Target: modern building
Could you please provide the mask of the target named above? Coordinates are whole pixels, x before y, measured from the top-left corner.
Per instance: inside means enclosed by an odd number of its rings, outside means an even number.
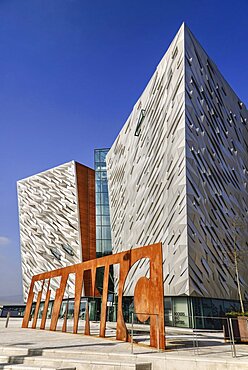
[[[235,255],[245,255],[248,259],[248,149],[247,109],[223,77],[216,66],[184,23],[183,24],[156,69],[144,91],[134,106],[131,113],[107,155],[107,167],[113,249],[113,253],[158,242],[163,243],[163,264],[166,324],[188,326],[191,315],[223,316],[224,312],[239,306],[237,283],[237,277],[235,271]],[[131,306],[135,283],[134,276],[149,275],[149,262],[145,260],[139,263],[128,277],[126,284],[125,295],[130,298]],[[248,300],[248,269],[240,257],[238,264],[239,278],[243,299]]]
[[[95,174],[93,170],[76,162],[72,161],[22,180],[18,181],[18,196],[22,265],[24,302],[27,298],[30,284],[33,275],[89,260],[96,257],[95,236]],[[73,276],[69,276],[66,295],[74,297],[74,283]],[[55,296],[55,292],[60,283],[53,278],[50,283],[51,299]],[[83,290],[86,295],[91,281],[87,280]],[[35,292],[39,291],[37,286]]]
[[[96,149],[94,153],[94,170],[73,161],[18,182],[18,191],[24,296],[26,300],[32,275],[95,258],[162,241],[165,306],[165,321],[167,325],[184,326],[196,325],[205,327],[208,323],[201,316],[223,316],[225,312],[240,309],[238,285],[244,302],[248,300],[248,271],[245,264],[248,254],[248,132],[247,125],[248,113],[245,105],[237,96],[185,24],[183,24],[159,64],[111,148],[107,149]],[[134,290],[138,277],[149,276],[149,262],[144,258],[132,267],[125,283],[123,308],[125,319],[128,320],[133,309]],[[109,307],[108,317],[114,319],[116,313],[114,294],[117,290],[119,275],[110,268]],[[90,299],[92,317],[99,318],[103,271],[97,271],[96,287],[99,293],[97,299]],[[66,294],[71,298],[69,311],[73,313],[74,281],[70,275]],[[60,282],[54,279],[50,284],[52,301]],[[90,275],[86,280],[82,296],[89,296]],[[81,302],[83,313],[88,298]]]

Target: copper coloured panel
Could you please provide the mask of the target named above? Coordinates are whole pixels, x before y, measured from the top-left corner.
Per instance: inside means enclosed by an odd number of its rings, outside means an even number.
[[[150,308],[150,304],[152,297],[150,285],[150,280],[145,277],[141,277],[138,281],[135,288],[134,297],[134,304],[135,310],[137,317],[141,322],[145,322],[149,318]]]
[[[34,293],[33,291],[34,287],[34,283],[35,281],[33,276],[31,283],[29,291],[29,293],[26,306],[25,312],[22,324],[22,328],[27,328],[28,326],[29,321],[31,313],[32,305],[34,297]]]
[[[103,291],[102,298],[101,311],[100,330],[100,337],[105,337],[106,326],[107,308],[107,301],[108,291],[109,273],[109,265],[107,264],[104,269]]]
[[[96,249],[95,242],[96,238],[95,223],[95,171],[83,165],[76,162],[77,181],[78,199],[79,210],[80,218],[81,242],[82,246],[82,260],[85,261],[97,258],[96,257]]]
[[[64,316],[63,321],[62,332],[67,332],[67,320],[68,314],[69,304],[69,300],[67,300],[66,305]]]
[[[43,312],[42,314],[42,318],[41,322],[40,329],[45,329],[45,327],[47,315],[48,308],[51,294],[50,285],[50,281],[49,279],[47,287],[46,298],[44,304]]]
[[[85,329],[84,334],[86,335],[90,335],[90,327],[89,312],[89,303],[88,301],[86,305],[85,320]]]
[[[164,299],[163,286],[162,263],[162,248],[161,243],[151,245],[88,261],[37,275],[32,278],[30,290],[22,327],[28,327],[28,320],[31,310],[33,299],[33,289],[35,281],[43,280],[61,276],[61,280],[59,289],[57,289],[53,308],[50,330],[56,330],[58,318],[68,276],[71,273],[76,273],[75,294],[74,327],[73,332],[77,334],[79,311],[83,280],[85,279],[85,271],[91,271],[91,292],[94,296],[96,273],[97,267],[104,267],[104,274],[101,312],[100,331],[100,336],[105,337],[107,304],[109,269],[110,265],[119,264],[120,269],[118,292],[118,305],[117,320],[116,339],[126,341],[130,340],[123,317],[122,306],[124,285],[130,268],[139,260],[143,258],[148,258],[150,262],[150,278],[142,277],[138,280],[134,296],[135,310],[138,314],[138,318],[142,321],[150,317],[150,345],[161,349],[165,349],[164,316]]]
[[[74,318],[73,333],[76,334],[78,329],[79,314],[80,310],[80,305],[82,293],[83,281],[83,275],[84,271],[79,269],[78,270],[76,274],[75,287],[75,292],[74,311]]]
[[[96,232],[95,209],[95,171],[79,163],[75,162],[76,166],[77,182],[78,206],[79,212],[80,234],[82,250],[82,262],[86,261],[91,260],[96,258]],[[88,297],[90,295],[92,290],[91,283],[90,271],[85,271],[86,275],[84,278],[84,285],[85,293]]]
[[[38,292],[36,305],[35,308],[34,316],[32,326],[32,328],[36,328],[38,316],[40,306],[42,295],[42,293],[44,285],[44,281],[43,279],[41,290]]]
[[[68,277],[67,268],[64,268],[63,267],[61,276],[62,276],[60,284],[60,287],[57,289],[54,302],[52,313],[50,328],[51,331],[55,331],[56,329],[60,311],[62,302],[63,299],[66,286]]]

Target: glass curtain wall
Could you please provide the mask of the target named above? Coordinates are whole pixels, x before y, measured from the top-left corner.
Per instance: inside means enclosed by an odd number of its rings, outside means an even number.
[[[111,236],[110,219],[109,204],[108,185],[107,181],[106,160],[106,156],[110,148],[106,148],[104,149],[95,149],[94,154],[94,160],[96,188],[96,256],[101,257],[112,253],[112,243]]]

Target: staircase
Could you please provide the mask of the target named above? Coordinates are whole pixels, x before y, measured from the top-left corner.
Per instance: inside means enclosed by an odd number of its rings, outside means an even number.
[[[152,365],[148,362],[146,363],[138,361],[137,357],[130,354],[116,353],[105,353],[89,351],[81,351],[57,349],[32,349],[17,347],[0,347],[0,369],[7,370],[85,370],[83,369],[92,370],[102,370],[103,368],[107,370],[152,370]]]

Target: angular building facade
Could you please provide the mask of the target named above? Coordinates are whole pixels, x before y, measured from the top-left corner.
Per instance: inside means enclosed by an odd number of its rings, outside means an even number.
[[[248,149],[247,109],[225,80],[214,63],[209,57],[187,27],[183,24],[169,47],[144,91],[136,103],[124,126],[107,155],[107,164],[113,249],[113,254],[128,249],[159,242],[163,242],[163,262],[165,305],[169,324],[173,313],[179,317],[178,322],[188,325],[187,318],[184,322],[183,316],[202,314],[215,311],[215,316],[229,309],[231,300],[238,302],[237,279],[234,266],[235,255],[248,255],[248,191],[247,187],[248,171]],[[137,266],[126,282],[125,296],[133,296],[135,283],[133,278],[134,274],[147,275],[149,270],[149,263],[145,260]],[[239,258],[239,278],[243,299],[248,299],[248,270]]]
[[[18,193],[19,215],[22,264],[24,302],[27,298],[31,279],[34,275],[91,259],[96,257],[95,240],[95,175],[93,170],[76,162],[72,161],[20,181],[17,183]],[[74,280],[69,276],[67,292],[68,296],[74,296]],[[52,298],[59,286],[59,282],[51,280],[50,286]],[[86,294],[90,283],[87,279],[84,288]]]

